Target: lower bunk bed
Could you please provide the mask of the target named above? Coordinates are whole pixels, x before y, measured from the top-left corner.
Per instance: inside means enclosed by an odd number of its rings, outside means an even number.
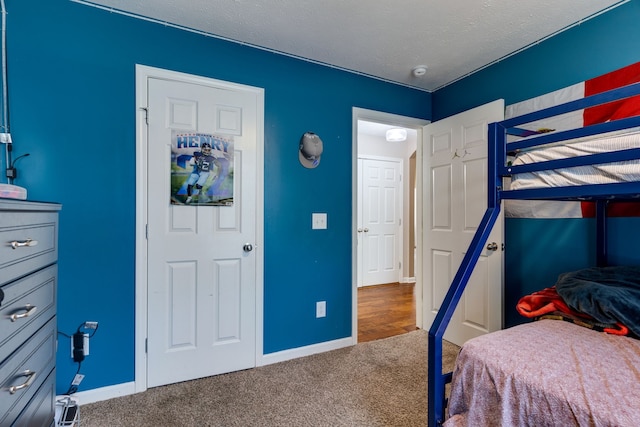
[[[574,306],[575,311],[547,310],[545,316],[532,316],[536,321],[494,332],[470,340],[463,345],[453,372],[442,372],[442,338],[500,212],[503,201],[560,201],[574,203],[587,201],[596,203],[596,268],[607,268],[607,207],[611,202],[640,203],[640,82],[492,124],[489,130],[489,180],[487,209],[429,331],[428,352],[428,419],[430,427],[443,426],[640,426],[640,330],[625,329],[626,334],[615,333],[630,324],[640,324],[640,266],[633,266],[638,288],[637,311],[632,310],[625,322],[593,317]],[[561,129],[528,130],[528,135],[509,140],[509,135],[522,134],[523,128],[551,117],[577,110],[633,98],[639,110],[631,116],[567,130]],[[509,154],[537,154],[542,150],[557,151],[560,145],[580,147],[578,155],[571,149],[560,159],[543,156],[532,163],[509,160]],[[502,187],[504,178],[530,178],[536,174],[540,180],[507,190]],[[621,133],[625,139],[625,144],[598,144],[594,150],[591,141],[604,135],[616,138]],[[599,175],[603,164],[609,164],[605,181],[592,180],[591,176]],[[589,297],[592,305],[600,307],[597,292]],[[556,177],[570,177],[556,182]]]
[[[449,417],[443,425],[447,427],[478,426],[640,426],[640,340],[624,336],[606,334],[570,322],[542,319],[475,338],[465,343],[457,359],[449,402]]]

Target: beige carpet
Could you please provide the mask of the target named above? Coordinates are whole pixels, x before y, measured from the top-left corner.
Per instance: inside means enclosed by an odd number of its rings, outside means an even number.
[[[243,426],[332,426],[366,427],[385,426],[425,426],[427,422],[427,331],[420,330],[403,335],[253,369],[150,389],[143,393],[80,406],[80,423],[81,427],[211,426],[222,427]],[[445,341],[443,363],[446,371],[452,370],[459,348]]]

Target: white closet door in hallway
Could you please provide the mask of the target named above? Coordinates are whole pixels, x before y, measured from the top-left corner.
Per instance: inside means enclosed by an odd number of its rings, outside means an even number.
[[[403,165],[401,159],[379,159],[362,157],[358,159],[359,181],[358,203],[359,221],[358,229],[359,267],[360,286],[398,282],[401,276],[403,199],[402,186],[402,169]]]

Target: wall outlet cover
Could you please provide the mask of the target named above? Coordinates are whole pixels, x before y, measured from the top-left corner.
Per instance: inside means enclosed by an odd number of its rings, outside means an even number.
[[[327,229],[327,213],[312,213],[312,229]]]

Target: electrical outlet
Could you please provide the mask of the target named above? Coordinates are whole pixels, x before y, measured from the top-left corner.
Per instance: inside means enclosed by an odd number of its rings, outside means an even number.
[[[326,317],[326,301],[318,301],[316,304],[316,318],[319,318]]]
[[[312,213],[312,229],[327,229],[327,213]]]
[[[79,333],[80,332],[73,334],[71,341],[71,356],[75,362],[81,362],[84,360],[85,356],[89,355],[89,334]]]
[[[83,352],[84,356],[88,356],[89,354],[89,336],[88,334],[84,334],[83,337]]]

